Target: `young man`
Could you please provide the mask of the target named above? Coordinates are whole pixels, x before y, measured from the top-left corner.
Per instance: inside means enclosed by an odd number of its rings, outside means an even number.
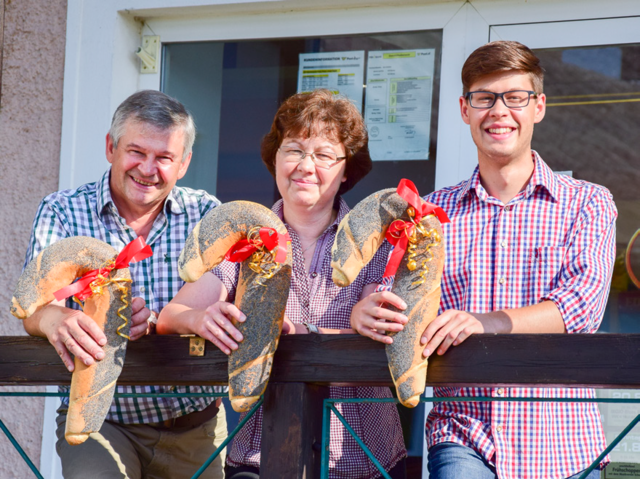
[[[459,104],[463,121],[469,125],[478,153],[478,166],[469,180],[426,196],[426,200],[444,208],[452,222],[443,226],[447,252],[442,284],[441,314],[423,333],[424,355],[441,354],[476,333],[594,333],[599,327],[607,300],[615,253],[615,221],[617,214],[610,192],[600,186],[553,173],[531,146],[534,125],[544,118],[543,70],[532,51],[518,42],[496,41],[479,48],[468,57],[462,71],[463,93]],[[437,402],[427,420],[430,479],[560,479],[579,476],[606,447],[597,405],[590,403],[525,402]],[[592,389],[470,388],[436,388],[435,395],[450,397],[489,396],[495,397],[594,398]],[[385,330],[384,322],[372,322],[358,326],[361,333],[376,338],[371,329]],[[588,479],[599,478],[598,469]],[[390,315],[384,319],[403,322]]]
[[[111,167],[98,182],[84,185],[75,190],[59,191],[44,198],[37,212],[26,258],[27,264],[49,245],[63,238],[82,235],[98,238],[119,250],[140,235],[153,248],[153,256],[130,266],[133,299],[130,338],[134,340],[152,332],[156,315],[173,297],[183,284],[174,267],[189,232],[206,213],[219,204],[218,200],[204,192],[174,186],[189,167],[195,135],[194,120],[181,103],[158,91],[142,91],[132,95],[117,108],[106,141],[106,155]],[[79,446],[69,446],[64,437],[68,399],[63,400],[57,421],[57,451],[61,458],[64,478],[190,478],[200,468],[226,436],[226,423],[224,410],[218,414],[220,403],[213,398],[141,398],[115,398],[102,429]],[[93,321],[69,301],[49,304],[24,322],[25,329],[30,334],[47,338],[56,349],[69,370],[73,370],[72,354],[88,365],[102,359],[106,337]],[[138,387],[117,387],[119,393],[171,392],[188,393],[212,392],[215,388],[193,387]],[[200,477],[222,479],[223,454]]]

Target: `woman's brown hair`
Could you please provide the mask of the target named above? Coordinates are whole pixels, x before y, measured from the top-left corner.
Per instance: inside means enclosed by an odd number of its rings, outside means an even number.
[[[262,140],[261,149],[262,160],[275,178],[275,163],[277,151],[285,137],[297,137],[308,138],[314,136],[321,136],[344,145],[346,152],[346,181],[341,184],[338,194],[343,194],[348,191],[372,169],[372,163],[368,149],[368,135],[364,121],[357,107],[345,97],[337,95],[326,89],[320,89],[307,93],[298,93],[288,98],[278,109],[269,132]]]

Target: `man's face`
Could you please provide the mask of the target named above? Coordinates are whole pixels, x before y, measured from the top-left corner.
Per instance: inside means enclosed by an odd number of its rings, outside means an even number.
[[[460,97],[461,116],[464,122],[470,125],[471,133],[479,152],[479,158],[504,164],[524,158],[530,155],[532,137],[535,123],[541,122],[545,113],[545,96],[541,93],[536,99],[532,96],[528,106],[520,108],[507,108],[503,101],[499,98],[491,109],[473,109],[464,97]],[[505,72],[492,74],[482,77],[470,87],[470,91],[485,91],[500,93],[517,90],[533,90],[532,80],[528,74],[515,72]]]
[[[124,132],[115,148],[110,135],[106,139],[106,156],[112,166],[110,183],[111,193],[118,208],[138,214],[149,213],[162,204],[178,180],[185,176],[190,160],[191,154],[183,162],[184,142],[184,132],[182,128],[162,130],[148,124],[129,119],[125,124]]]

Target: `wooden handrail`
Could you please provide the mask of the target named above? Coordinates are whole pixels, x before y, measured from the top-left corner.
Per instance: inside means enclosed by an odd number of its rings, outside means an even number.
[[[320,448],[322,425],[322,400],[330,395],[328,385],[376,385],[393,386],[383,345],[358,335],[298,335],[282,337],[275,357],[272,375],[264,397],[262,436],[270,438],[261,442],[261,477],[293,477],[316,479],[320,477]],[[441,357],[435,356],[430,361],[427,374],[430,386],[582,386],[602,388],[640,388],[640,335],[601,334],[597,335],[479,335],[473,336]],[[176,336],[151,336],[129,343],[120,384],[156,385],[223,384],[228,380],[226,356],[209,343],[203,357],[189,356],[189,339]],[[0,337],[0,385],[42,385],[69,384],[71,376],[50,344],[45,339],[22,336],[18,337]]]
[[[545,335],[474,335],[441,357],[435,356],[429,360],[428,385],[434,386],[493,385],[594,387],[599,388],[640,388],[640,335],[603,334],[591,335],[549,334]],[[271,382],[292,382],[322,385],[392,385],[383,344],[357,335],[299,335],[282,337],[275,358]],[[185,385],[190,384],[223,384],[228,380],[226,356],[209,343],[203,357],[189,356],[189,339],[176,336],[149,336],[129,344],[125,364],[119,384]],[[43,385],[68,384],[71,377],[52,346],[44,339],[25,336],[0,337],[0,385]]]

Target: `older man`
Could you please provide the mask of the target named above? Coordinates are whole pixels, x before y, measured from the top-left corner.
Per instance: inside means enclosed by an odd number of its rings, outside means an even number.
[[[185,175],[191,158],[195,132],[193,118],[180,102],[158,91],[141,91],[130,96],[116,109],[106,141],[106,155],[111,167],[98,182],[86,184],[75,190],[59,191],[44,198],[37,212],[26,258],[28,264],[42,249],[63,238],[82,235],[98,238],[119,250],[140,235],[153,248],[153,256],[130,266],[133,294],[130,338],[134,340],[152,332],[156,315],[172,298],[182,285],[175,264],[188,234],[202,217],[220,202],[205,192],[174,186]],[[226,436],[226,420],[219,401],[212,398],[170,397],[115,398],[101,431],[79,446],[69,446],[63,438],[68,402],[64,399],[57,420],[57,452],[61,456],[64,478],[189,478],[194,474]],[[32,335],[46,337],[56,349],[69,370],[73,372],[72,354],[88,365],[102,359],[106,337],[94,322],[69,302],[52,302],[24,322],[25,330]],[[220,388],[186,387],[140,387],[117,387],[119,393],[201,393]],[[217,459],[201,477],[222,478],[223,455]]]

